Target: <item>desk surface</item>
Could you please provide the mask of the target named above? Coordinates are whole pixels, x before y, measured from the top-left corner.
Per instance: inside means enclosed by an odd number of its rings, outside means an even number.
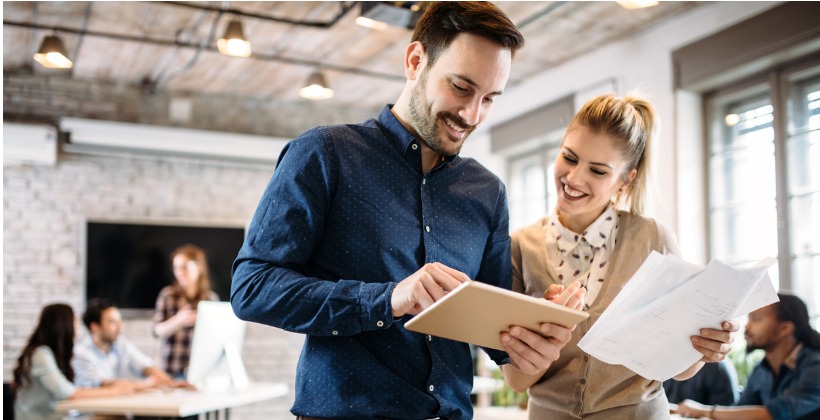
[[[276,383],[250,383],[246,389],[232,389],[217,391],[208,391],[177,389],[166,391],[148,391],[127,395],[111,397],[84,398],[60,401],[57,405],[57,411],[64,412],[72,410],[91,413],[116,415],[174,416],[179,417],[232,408],[279,397],[286,395],[288,391],[288,385]]]

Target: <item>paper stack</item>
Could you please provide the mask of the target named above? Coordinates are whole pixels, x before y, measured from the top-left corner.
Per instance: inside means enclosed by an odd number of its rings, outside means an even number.
[[[778,301],[777,295],[767,273],[768,268],[776,261],[768,257],[749,269],[736,269],[716,260],[703,267],[688,263],[677,257],[653,252],[634,275],[579,343],[579,347],[589,354],[609,364],[620,364],[646,378],[663,381],[677,375],[704,357],[693,348],[689,337],[700,334],[700,328],[721,329],[721,322],[743,316],[761,307]]]

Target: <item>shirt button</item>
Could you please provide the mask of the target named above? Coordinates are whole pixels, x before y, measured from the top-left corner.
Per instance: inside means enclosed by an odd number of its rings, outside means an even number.
[[[589,260],[589,256],[585,256],[584,258],[585,260]]]
[[[588,360],[588,356],[584,356],[583,360],[585,361],[583,362],[587,362]]]
[[[427,335],[428,341],[432,341],[432,337],[431,335]]]
[[[430,392],[433,392],[435,388],[434,389],[434,385],[430,385],[428,389],[429,389]]]
[[[586,379],[584,378],[582,378],[580,382],[582,383],[580,384],[584,384],[586,383]]]
[[[382,327],[384,326],[384,322],[380,320],[378,322],[377,320],[377,324],[376,322],[377,327]]]
[[[428,233],[432,230],[431,229],[429,225],[425,227],[425,228]]]
[[[425,185],[426,185],[426,179],[425,177],[422,181],[422,184]]]
[[[337,334],[338,336],[338,331],[334,331],[336,330],[332,331],[332,335],[336,336]]]
[[[418,146],[417,144],[413,143],[411,146],[411,147],[413,150],[417,150]]]

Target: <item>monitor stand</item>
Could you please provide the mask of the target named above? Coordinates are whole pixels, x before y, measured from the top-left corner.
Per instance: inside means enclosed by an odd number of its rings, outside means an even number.
[[[227,362],[234,389],[244,389],[248,387],[249,381],[244,364],[242,360],[241,355],[236,346],[231,343],[226,343],[223,348]]]
[[[203,391],[208,392],[216,392],[225,391],[229,389],[244,389],[248,387],[249,381],[240,353],[234,344],[229,343],[225,343],[220,361],[214,367],[214,371],[203,379],[201,386],[197,386]],[[227,372],[224,371],[224,364],[220,370],[220,366],[222,357],[225,361],[227,366]]]

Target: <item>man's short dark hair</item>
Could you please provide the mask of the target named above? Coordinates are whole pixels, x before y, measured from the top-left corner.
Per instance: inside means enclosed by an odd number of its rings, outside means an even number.
[[[440,55],[447,49],[454,38],[461,33],[468,33],[484,37],[493,41],[510,50],[513,57],[516,51],[523,46],[524,42],[523,36],[509,18],[496,6],[489,2],[473,2],[439,1],[431,3],[420,18],[417,24],[411,40],[413,42],[418,41],[424,46],[428,60],[428,66],[432,66]]]
[[[102,313],[109,308],[114,307],[113,303],[105,299],[97,298],[89,301],[82,318],[85,325],[90,331],[91,325],[93,323],[101,324]]]

